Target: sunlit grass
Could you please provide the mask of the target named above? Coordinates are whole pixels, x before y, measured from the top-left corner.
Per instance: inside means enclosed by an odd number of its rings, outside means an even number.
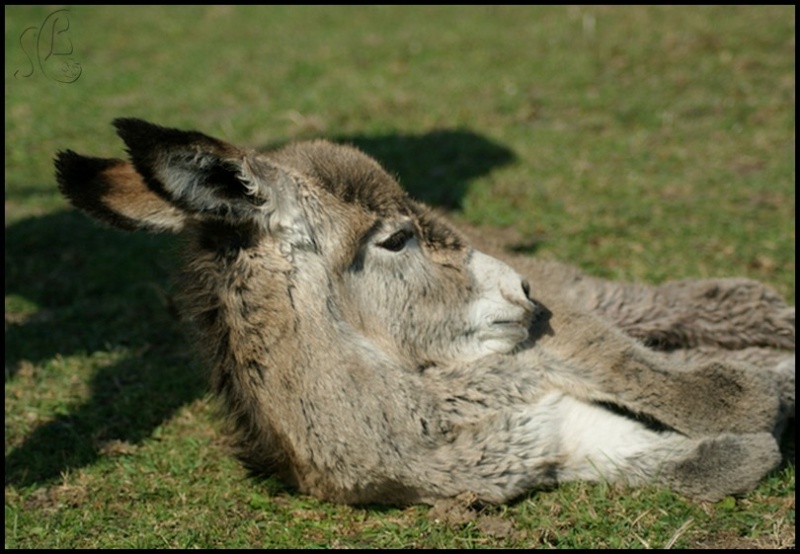
[[[509,506],[486,508],[470,521],[441,521],[419,506],[397,509],[341,507],[302,497],[274,482],[249,479],[228,453],[205,388],[205,373],[192,357],[172,309],[173,244],[168,237],[129,236],[97,226],[69,210],[54,184],[52,157],[60,148],[107,157],[124,155],[109,123],[116,116],[134,116],[259,147],[318,136],[354,143],[381,160],[413,194],[446,210],[457,220],[506,232],[518,247],[537,256],[574,263],[600,276],[650,282],[694,276],[744,275],[770,283],[793,302],[795,260],[795,11],[793,7],[217,7],[71,8],[68,38],[83,72],[74,84],[57,83],[39,66],[26,78],[33,49],[19,37],[29,27],[39,28],[53,8],[6,7],[5,245],[6,481],[6,548],[192,547],[606,547],[785,547],[794,545],[794,445],[786,444],[792,464],[769,478],[752,494],[715,505],[691,502],[660,489],[623,490],[601,485],[575,484],[535,493]]]

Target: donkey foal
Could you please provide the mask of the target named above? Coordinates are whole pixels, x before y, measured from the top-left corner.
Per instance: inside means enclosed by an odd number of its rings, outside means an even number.
[[[427,503],[469,492],[484,502],[502,503],[534,488],[571,480],[605,480],[630,484],[661,483],[694,498],[712,500],[749,490],[781,461],[775,433],[794,412],[794,310],[765,286],[746,280],[708,280],[652,287],[617,284],[582,276],[574,269],[525,259],[526,280],[501,261],[472,248],[458,231],[408,195],[375,161],[354,148],[322,141],[302,142],[262,155],[198,133],[169,129],[132,118],[113,122],[128,150],[130,161],[87,157],[65,150],[55,160],[60,191],[77,207],[97,219],[123,229],[185,234],[185,262],[180,289],[183,309],[199,331],[199,344],[212,366],[212,387],[224,403],[241,460],[252,470],[279,474],[304,492],[339,503]],[[671,350],[659,353],[643,344]]]

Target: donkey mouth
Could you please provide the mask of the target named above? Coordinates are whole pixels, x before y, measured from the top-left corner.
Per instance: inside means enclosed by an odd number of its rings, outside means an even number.
[[[521,342],[528,338],[528,329],[530,325],[530,319],[527,317],[517,319],[501,319],[493,320],[488,327],[482,334],[486,338],[506,340],[513,342]]]
[[[526,328],[527,326],[528,322],[524,320],[501,319],[499,320],[495,320],[491,322],[491,327],[508,328],[515,328],[513,327]]]
[[[525,306],[520,310],[515,310],[510,313],[506,313],[490,321],[490,327],[500,330],[505,329],[510,330],[520,328],[526,331],[537,318],[538,311],[538,304],[530,302],[530,305]]]

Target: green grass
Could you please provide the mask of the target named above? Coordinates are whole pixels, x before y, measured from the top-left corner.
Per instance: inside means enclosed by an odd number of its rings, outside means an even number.
[[[577,484],[535,493],[511,505],[439,519],[425,507],[397,509],[341,507],[298,495],[275,482],[250,480],[229,456],[206,390],[206,376],[191,357],[172,308],[173,242],[167,237],[127,235],[96,226],[68,208],[53,182],[52,156],[63,147],[94,155],[119,156],[123,151],[109,124],[115,116],[134,116],[176,127],[193,128],[238,143],[264,147],[316,135],[354,143],[383,161],[416,196],[450,211],[454,218],[508,237],[509,245],[540,257],[568,261],[603,277],[650,282],[682,277],[742,275],[768,282],[794,303],[795,239],[795,7],[463,7],[72,8],[69,31],[56,35],[55,54],[72,47],[83,72],[71,85],[54,81],[60,58],[53,55],[30,75],[31,35],[19,36],[46,21],[51,7],[6,7],[5,288],[5,547],[192,547],[754,547],[795,545],[794,442],[783,445],[791,462],[745,497],[712,504],[691,502],[666,491]]]

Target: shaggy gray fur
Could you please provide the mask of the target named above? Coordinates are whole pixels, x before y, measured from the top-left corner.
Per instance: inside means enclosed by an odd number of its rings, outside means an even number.
[[[408,504],[472,493],[485,502],[505,502],[532,489],[578,478],[634,484],[661,483],[692,497],[712,500],[749,490],[781,461],[775,435],[794,412],[794,309],[763,284],[741,279],[688,280],[651,287],[598,280],[569,267],[495,252],[496,257],[483,255],[446,221],[410,198],[377,162],[355,149],[322,141],[295,144],[273,153],[259,154],[198,133],[164,128],[131,118],[114,121],[131,160],[92,158],[65,151],[56,158],[58,185],[73,204],[99,220],[125,229],[184,234],[186,263],[181,282],[184,312],[198,330],[200,350],[212,367],[212,389],[222,399],[241,460],[256,471],[278,474],[306,493],[337,502]],[[517,271],[495,258],[503,256]]]

